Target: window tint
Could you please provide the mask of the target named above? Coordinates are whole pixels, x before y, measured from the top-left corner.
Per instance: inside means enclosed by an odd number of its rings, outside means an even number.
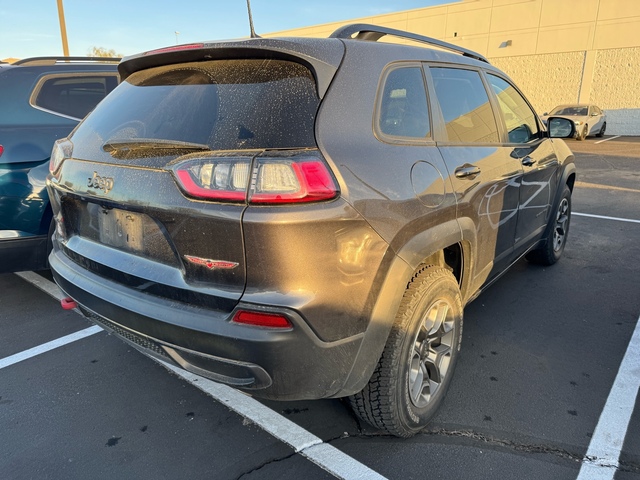
[[[508,141],[511,143],[526,143],[539,137],[539,131],[535,114],[526,102],[514,87],[503,79],[489,74],[488,79],[498,99],[499,104],[502,111],[508,134]]]
[[[163,66],[136,72],[126,79],[96,110],[96,114],[89,117],[74,134],[75,138],[93,138],[94,142],[121,141],[139,138],[190,142],[204,144],[215,150],[310,147],[315,145],[314,123],[319,101],[313,76],[307,68],[297,63],[278,60],[220,60]]]
[[[65,115],[80,119],[84,117],[111,91],[116,87],[118,81],[115,75],[108,76],[78,76],[68,77],[56,76],[45,81],[38,92],[34,104],[41,108]]]
[[[421,67],[406,67],[392,70],[388,75],[385,81],[380,109],[379,128],[382,133],[394,136],[418,138],[426,138],[430,133],[430,127],[426,94],[422,71]]]
[[[498,143],[499,139],[495,118],[484,85],[478,72],[469,70],[437,67],[431,67],[430,71],[433,79],[436,93],[444,119],[449,142],[472,143]]]

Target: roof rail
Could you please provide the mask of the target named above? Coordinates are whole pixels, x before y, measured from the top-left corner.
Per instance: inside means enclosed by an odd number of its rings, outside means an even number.
[[[57,63],[69,63],[90,62],[99,63],[97,62],[108,63],[119,63],[121,59],[120,58],[104,57],[63,57],[48,56],[46,57],[35,57],[19,60],[13,63],[13,65],[54,65]]]
[[[462,47],[446,42],[429,37],[395,29],[367,24],[350,24],[341,27],[331,34],[329,38],[351,39],[371,41],[376,41],[386,35],[410,40],[434,46],[461,54],[468,57],[487,63],[490,63],[485,57],[480,54]],[[355,37],[353,35],[357,33]]]

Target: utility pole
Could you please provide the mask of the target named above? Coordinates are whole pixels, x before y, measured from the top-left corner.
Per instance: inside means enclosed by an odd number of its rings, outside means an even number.
[[[58,12],[60,27],[61,35],[63,50],[63,56],[69,56],[69,52],[67,36],[66,29],[65,21],[63,4],[63,0],[57,0]]]

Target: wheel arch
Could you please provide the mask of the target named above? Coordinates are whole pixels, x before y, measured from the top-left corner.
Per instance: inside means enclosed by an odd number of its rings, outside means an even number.
[[[467,286],[467,270],[470,263],[470,243],[464,239],[457,220],[451,220],[420,233],[408,241],[395,255],[387,272],[372,310],[369,323],[357,355],[350,372],[336,397],[351,395],[360,391],[368,382],[377,364],[388,338],[405,291],[413,277],[423,268],[428,265],[441,266],[450,269],[458,281],[461,290]],[[463,293],[463,305],[466,297]]]

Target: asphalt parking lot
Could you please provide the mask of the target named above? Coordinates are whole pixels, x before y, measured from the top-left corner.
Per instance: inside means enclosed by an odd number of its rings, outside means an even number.
[[[636,396],[640,379],[640,266],[640,139],[609,137],[567,142],[575,152],[579,178],[573,194],[573,214],[567,248],[559,264],[545,269],[522,261],[466,309],[462,352],[450,390],[438,415],[423,433],[406,440],[386,436],[358,422],[341,400],[277,403],[254,400],[231,389],[188,375],[180,376],[95,327],[74,311],[64,311],[46,289],[56,292],[46,275],[0,275],[0,479],[118,478],[313,479],[319,478],[458,479],[640,479],[640,402]]]

